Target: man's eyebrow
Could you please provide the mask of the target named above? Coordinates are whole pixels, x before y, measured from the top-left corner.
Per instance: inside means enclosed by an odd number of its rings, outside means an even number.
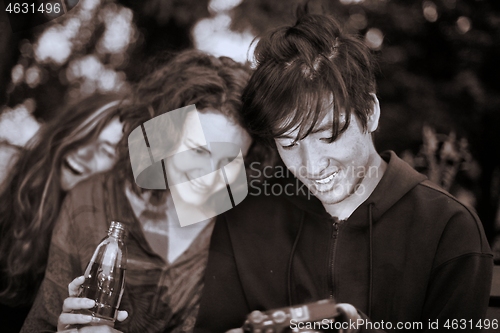
[[[319,127],[312,130],[311,133],[312,134],[318,133],[320,132],[331,131],[333,127],[333,122],[329,121],[329,122]]]
[[[290,135],[286,135],[285,134],[275,137],[277,139],[295,139],[295,137]]]
[[[329,121],[329,122],[317,128],[315,128],[309,133],[312,134],[318,133],[320,132],[331,131],[333,126],[333,122]],[[276,139],[296,139],[296,137],[294,136],[283,134],[284,135],[277,136]]]

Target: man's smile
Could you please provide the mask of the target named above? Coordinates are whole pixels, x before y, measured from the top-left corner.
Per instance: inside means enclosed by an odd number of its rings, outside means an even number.
[[[339,171],[335,171],[335,172],[328,176],[328,177],[316,180],[313,181],[319,184],[325,184],[329,183],[338,175]]]

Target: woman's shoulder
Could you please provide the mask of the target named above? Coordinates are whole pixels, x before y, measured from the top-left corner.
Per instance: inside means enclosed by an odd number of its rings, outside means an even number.
[[[96,174],[86,179],[79,183],[71,190],[67,194],[63,204],[68,213],[73,217],[82,215],[91,214],[96,218],[105,220],[109,219],[110,215],[115,215],[114,212],[123,210],[126,201],[125,196],[125,184],[120,178],[111,172],[105,172]]]
[[[72,189],[68,192],[67,197],[73,204],[80,205],[91,205],[94,203],[102,203],[107,191],[107,189],[110,185],[109,181],[112,175],[108,173],[98,173],[80,182]]]
[[[79,183],[67,193],[62,206],[62,210],[55,227],[52,239],[57,246],[65,252],[71,253],[71,248],[77,248],[80,256],[84,257],[91,256],[95,247],[106,233],[109,226],[107,207],[109,203],[107,199],[105,186],[107,182],[107,178],[105,174],[97,174]]]

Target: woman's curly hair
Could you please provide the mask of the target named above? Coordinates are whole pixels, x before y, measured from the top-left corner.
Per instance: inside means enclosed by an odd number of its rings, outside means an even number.
[[[65,156],[71,151],[96,139],[109,122],[121,115],[121,107],[122,95],[110,94],[104,95],[96,94],[63,108],[54,119],[44,125],[21,153],[10,171],[0,194],[0,302],[13,306],[30,304],[33,300],[44,275],[51,236],[65,193],[61,186],[61,169]]]
[[[120,144],[120,161],[115,165],[116,170],[124,179],[133,182],[133,178],[127,143],[128,137],[131,131],[150,119],[165,113],[188,105],[195,104],[198,111],[203,113],[208,110],[219,112],[224,115],[247,131],[247,127],[243,120],[241,112],[242,104],[241,95],[251,75],[251,70],[248,64],[241,64],[227,57],[216,57],[197,50],[188,50],[178,54],[149,74],[136,85],[128,112],[135,115],[135,121],[130,122],[124,130],[125,134]],[[253,144],[245,160],[247,167],[250,162],[263,161],[268,153],[264,148]],[[168,135],[176,135],[180,129],[172,128],[164,128]],[[162,61],[157,58],[151,61],[157,63]],[[137,187],[133,186],[135,191],[140,191]]]

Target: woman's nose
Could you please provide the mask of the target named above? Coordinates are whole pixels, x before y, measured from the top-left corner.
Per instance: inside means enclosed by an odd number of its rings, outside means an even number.
[[[80,147],[76,150],[76,154],[79,159],[83,162],[89,162],[93,159],[95,152],[95,148],[91,145],[86,145],[81,147]]]
[[[219,170],[215,170],[217,171],[208,174],[204,177],[203,178],[204,183],[208,186],[210,187],[214,187],[219,181],[219,175],[221,171]]]
[[[217,181],[221,172],[221,170],[213,170],[212,166],[208,165],[209,166],[205,165],[205,166],[197,168],[196,169],[192,171],[191,176],[194,178],[199,178],[199,180],[203,182],[206,186],[213,186]]]

